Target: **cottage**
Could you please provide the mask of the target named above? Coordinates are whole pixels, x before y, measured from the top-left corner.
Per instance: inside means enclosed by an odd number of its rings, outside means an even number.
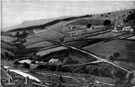
[[[133,33],[134,31],[134,29],[130,26],[126,26],[128,27],[123,27],[122,31],[127,32]]]
[[[62,63],[59,59],[55,59],[53,58],[49,60],[49,64],[57,65],[61,65]]]

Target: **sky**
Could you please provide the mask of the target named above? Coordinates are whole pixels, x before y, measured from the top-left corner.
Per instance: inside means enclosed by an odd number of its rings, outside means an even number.
[[[44,0],[40,1],[34,0],[35,1],[25,0],[20,0],[6,1],[6,0],[2,2],[2,28],[6,28],[12,26],[22,23],[23,21],[32,20],[43,19],[59,17],[64,16],[75,16],[79,15],[92,14],[108,12],[115,11],[123,9],[127,9],[134,8],[135,6],[133,2],[134,1],[42,1]]]

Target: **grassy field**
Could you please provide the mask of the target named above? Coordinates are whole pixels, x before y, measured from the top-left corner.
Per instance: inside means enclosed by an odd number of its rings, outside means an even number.
[[[122,58],[134,58],[135,56],[135,45],[134,47],[135,42],[133,41],[119,40],[114,40],[107,42],[103,42],[97,43],[83,48],[90,51],[91,51],[95,53],[106,57],[107,58],[108,58],[114,53],[119,52],[120,53]]]

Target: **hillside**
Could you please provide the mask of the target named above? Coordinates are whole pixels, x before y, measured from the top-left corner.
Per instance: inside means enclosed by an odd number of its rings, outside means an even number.
[[[87,22],[88,21],[90,23],[88,20],[92,19],[91,18],[91,15],[83,15],[85,16],[71,17],[63,17],[57,18],[47,19],[43,19],[31,21],[25,21],[19,25],[8,28],[9,29],[11,29],[8,31],[13,31],[24,30],[28,30],[26,29],[31,30],[37,28],[41,28],[43,29],[51,25],[58,24],[56,23],[67,21],[76,21],[77,23],[77,19],[79,21],[86,19],[86,24]],[[124,21],[122,20],[125,19],[127,16],[135,11],[135,9],[130,9],[126,10],[118,11],[114,12],[110,12],[101,14],[97,14],[92,16],[93,19],[100,19],[98,20],[103,19],[109,19],[114,20],[114,17],[118,18],[120,21]],[[70,24],[72,24],[71,22]]]
[[[22,23],[17,25],[5,28],[2,30],[10,30],[18,28],[23,28],[31,26],[40,25],[50,22],[54,20],[59,19],[66,18],[66,16],[62,16],[64,17],[52,18],[44,19],[30,20],[23,21]]]

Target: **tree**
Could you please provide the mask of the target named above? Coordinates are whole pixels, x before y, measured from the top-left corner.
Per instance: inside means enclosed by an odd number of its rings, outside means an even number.
[[[30,65],[27,63],[23,63],[23,67],[29,69],[30,69]]]
[[[41,65],[37,66],[37,69],[44,69],[46,67],[44,65]]]
[[[130,22],[128,21],[133,20],[135,23],[135,12],[129,15],[128,16],[126,20],[126,22]]]
[[[22,38],[26,38],[28,35],[28,34],[25,30],[22,34]]]
[[[101,17],[105,16],[103,15],[102,13]]]
[[[112,13],[107,13],[110,15]]]
[[[20,33],[18,32],[17,31],[15,37],[19,37]]]
[[[17,61],[14,62],[15,65],[19,65],[21,63]]]
[[[117,60],[118,58],[119,56],[120,58],[120,53],[117,52],[115,53],[111,56],[110,55],[110,60]]]
[[[104,26],[108,26],[111,25],[111,21],[109,20],[105,20],[103,24]]]
[[[118,57],[120,57],[120,53],[117,52],[112,55],[117,58]]]
[[[93,24],[87,24],[87,28],[90,28],[92,25]]]
[[[130,14],[133,14],[131,13],[133,12],[129,11]]]
[[[16,38],[17,36],[17,40],[14,42],[21,42],[22,44],[27,41],[25,39],[28,35],[29,34],[25,31],[24,30],[22,34],[21,35],[18,31],[15,36]]]

